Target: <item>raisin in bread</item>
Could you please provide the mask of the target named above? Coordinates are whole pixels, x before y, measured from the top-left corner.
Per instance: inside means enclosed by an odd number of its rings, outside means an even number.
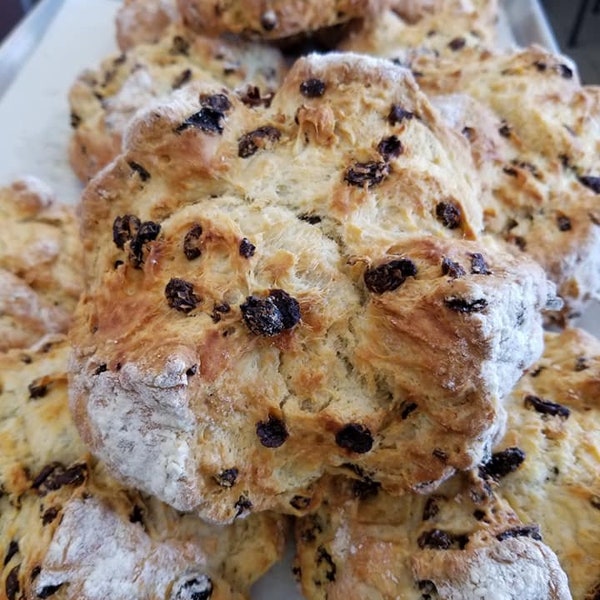
[[[181,20],[175,0],[125,0],[119,8],[116,17],[116,35],[119,48],[124,52],[135,46],[146,43],[154,43],[158,42],[169,25],[173,23],[179,23]]]
[[[179,24],[172,24],[163,31],[159,40],[154,43],[142,43],[121,54],[106,58],[96,70],[85,70],[71,87],[69,97],[73,130],[69,151],[71,164],[78,177],[84,181],[90,178],[113,159],[121,150],[122,137],[127,124],[137,110],[194,81],[211,81],[223,87],[235,89],[249,102],[267,102],[270,95],[278,86],[285,69],[282,55],[278,50],[254,43],[198,36]]]
[[[537,526],[520,520],[507,503],[490,491],[488,482],[473,472],[456,475],[431,495],[408,494],[397,498],[384,494],[374,482],[355,471],[356,480],[335,480],[330,482],[325,501],[317,512],[299,519],[296,525],[297,555],[294,569],[305,597],[310,600],[390,600],[400,598],[404,600],[477,600],[481,598],[500,600],[531,600],[570,599],[566,576],[551,549],[544,544]]]
[[[406,70],[386,62],[350,55],[312,56],[297,62],[269,108],[251,108],[219,87],[206,85],[181,91],[172,102],[141,115],[127,132],[126,153],[87,186],[82,207],[89,279],[73,333],[71,405],[84,440],[122,478],[178,507],[220,521],[271,508],[298,514],[314,507],[315,485],[321,475],[353,460],[389,490],[430,489],[457,470],[476,465],[502,430],[502,399],[526,367],[542,352],[541,310],[554,292],[539,266],[510,252],[501,243],[477,238],[481,224],[477,182],[465,140],[445,128]]]
[[[525,452],[526,459],[521,467],[501,480],[499,491],[523,520],[540,523],[545,540],[556,553],[568,577],[573,597],[577,600],[589,600],[597,597],[600,590],[600,410],[599,399],[600,377],[600,342],[588,333],[577,329],[568,329],[561,333],[547,333],[544,356],[521,380],[508,401],[508,428],[506,436],[497,449],[501,451],[510,446],[517,446]]]
[[[52,598],[57,600],[154,599],[240,599],[248,597],[250,585],[282,555],[283,523],[279,517],[266,514],[253,516],[227,528],[210,526],[193,516],[179,513],[156,499],[123,486],[110,477],[103,466],[89,454],[80,440],[68,410],[66,369],[69,347],[63,338],[46,339],[38,347],[27,351],[14,351],[0,355],[1,385],[0,421],[0,545],[4,550],[0,581],[0,596],[9,600],[20,598]]]
[[[193,29],[211,35],[226,33],[232,33],[255,39],[276,40],[301,35],[305,35],[330,27],[346,23],[353,19],[362,19],[379,13],[389,4],[388,0],[329,0],[318,2],[314,0],[295,1],[275,0],[268,2],[261,0],[234,0],[224,3],[217,0],[176,0],[186,23]]]
[[[79,223],[72,208],[60,204],[47,186],[36,178],[26,177],[0,189],[0,218],[3,224],[3,231],[0,237],[0,352],[12,348],[25,348],[36,342],[43,334],[66,332],[83,285],[81,248],[78,231]]]

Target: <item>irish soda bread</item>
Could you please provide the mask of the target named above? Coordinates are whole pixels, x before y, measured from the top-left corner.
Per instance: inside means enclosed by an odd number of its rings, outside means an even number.
[[[219,0],[177,0],[183,18],[190,27],[202,33],[212,35],[224,33],[232,33],[255,39],[268,39],[273,40],[295,36],[299,34],[309,34],[324,28],[346,23],[353,19],[363,19],[379,13],[389,4],[389,0],[295,0],[291,2],[287,0],[230,0],[226,2]]]
[[[523,520],[539,523],[546,542],[556,553],[569,578],[570,587],[575,600],[594,600],[600,595],[600,341],[581,330],[569,329],[560,334],[546,333],[544,356],[521,380],[508,401],[508,431],[497,451],[516,446],[524,451],[526,459],[520,468],[502,479],[499,491]]]
[[[180,25],[173,24],[166,29],[156,43],[143,43],[122,54],[106,58],[97,70],[85,70],[73,85],[69,96],[73,134],[70,145],[70,162],[77,175],[84,181],[90,178],[120,152],[122,136],[128,122],[138,109],[194,81],[210,81],[238,91],[250,103],[267,101],[280,82],[285,68],[282,56],[278,50],[254,43],[231,39],[227,40],[199,36]]]
[[[282,550],[282,520],[268,514],[254,515],[227,528],[210,526],[194,516],[181,514],[155,499],[123,486],[110,477],[103,466],[91,457],[81,442],[68,412],[66,367],[69,348],[63,339],[47,340],[32,351],[14,351],[0,356],[0,545],[3,549],[3,563],[0,569],[0,597],[7,600],[26,598],[52,598],[58,600],[215,600],[246,599],[251,584],[279,558]]]
[[[3,227],[0,237],[0,352],[12,348],[24,348],[34,343],[46,333],[66,332],[82,288],[82,252],[78,232],[79,224],[72,209],[58,203],[51,190],[38,179],[27,177],[15,182],[11,185],[0,189],[0,217]]]
[[[126,152],[87,187],[83,200],[83,224],[89,280],[73,334],[71,406],[84,439],[118,476],[183,510],[193,510],[221,522],[269,507],[298,514],[314,507],[312,484],[325,472],[352,463],[390,490],[430,489],[454,471],[478,463],[502,427],[502,399],[525,367],[541,353],[541,310],[554,292],[539,267],[476,235],[481,226],[477,184],[465,139],[444,127],[408,71],[387,62],[351,55],[311,56],[296,63],[269,107],[248,107],[233,94],[214,84],[186,88],[169,104],[153,107],[135,121],[127,135]]]
[[[529,522],[522,523],[508,504],[493,494],[487,477],[472,472],[457,475],[446,482],[433,494],[425,495],[410,493],[398,498],[390,497],[370,482],[333,481],[327,490],[327,498],[316,513],[299,519],[296,526],[297,550],[295,572],[307,600],[475,600],[487,598],[497,600],[570,600],[567,578],[552,550],[542,542],[539,527]],[[506,454],[494,456],[488,465],[506,464]]]

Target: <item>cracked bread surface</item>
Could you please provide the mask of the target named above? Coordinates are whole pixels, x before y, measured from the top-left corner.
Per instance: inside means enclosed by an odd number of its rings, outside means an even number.
[[[85,70],[74,83],[69,92],[69,99],[73,131],[69,148],[70,164],[81,181],[87,181],[121,152],[123,134],[128,123],[138,110],[169,95],[173,91],[197,81],[209,81],[238,91],[241,97],[260,103],[267,101],[278,86],[285,71],[283,57],[277,49],[233,38],[222,39],[196,35],[178,22],[165,27],[157,41],[141,43],[128,49],[123,53],[105,58],[98,68]]]
[[[24,177],[0,189],[0,215],[3,225],[3,231],[0,237],[0,352],[13,348],[26,348],[48,333],[66,333],[83,285],[81,246],[78,233],[79,223],[72,207],[60,204],[49,187],[40,180],[33,177]]]
[[[553,293],[540,268],[477,234],[481,226],[476,184],[465,140],[445,128],[406,70],[386,62],[350,55],[311,56],[297,63],[268,108],[250,108],[220,88],[206,85],[184,90],[171,103],[142,115],[127,133],[127,153],[88,185],[82,207],[89,279],[73,333],[71,404],[83,438],[117,475],[176,506],[221,522],[270,507],[300,515],[319,503],[316,483],[323,473],[353,461],[389,490],[432,489],[456,470],[476,465],[503,429],[502,395],[541,351],[541,310]],[[414,459],[399,464],[396,457],[404,454]],[[347,115],[364,114],[362,121]]]
[[[179,513],[156,499],[119,484],[107,472],[104,466],[91,456],[81,441],[68,411],[66,366],[70,348],[64,337],[46,337],[38,346],[26,351],[13,351],[0,355],[1,379],[0,411],[0,543],[4,553],[0,576],[1,596],[8,599],[53,597],[57,600],[95,600],[136,598],[180,600],[190,598],[229,600],[247,598],[251,584],[281,557],[283,542],[283,520],[270,514],[254,515],[227,528],[210,526],[193,516]]]

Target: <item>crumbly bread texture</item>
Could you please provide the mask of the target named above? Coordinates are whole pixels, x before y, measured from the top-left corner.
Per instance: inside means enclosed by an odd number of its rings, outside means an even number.
[[[176,506],[224,522],[250,511],[273,508],[298,514],[311,509],[316,502],[312,485],[325,472],[351,462],[392,491],[432,488],[455,471],[478,463],[502,428],[501,398],[542,350],[541,310],[554,291],[539,267],[491,241],[475,239],[482,223],[467,143],[444,127],[408,71],[390,63],[351,55],[310,56],[297,62],[269,108],[251,108],[214,85],[186,89],[169,104],[152,109],[135,121],[127,135],[127,152],[87,187],[82,206],[89,279],[73,333],[71,404],[84,440],[120,477]]]
[[[366,19],[379,13],[387,7],[389,0],[323,0],[319,2],[314,0],[272,0],[268,2],[264,0],[231,0],[225,3],[219,0],[177,0],[180,11],[186,23],[194,30],[211,35],[226,33],[232,33],[255,39],[274,40],[308,34],[329,27],[342,24],[354,19]]]
[[[454,476],[431,495],[408,494],[398,498],[391,497],[365,481],[332,480],[326,494],[327,498],[316,513],[299,519],[296,525],[297,553],[294,571],[308,600],[439,600],[478,600],[483,597],[498,600],[532,600],[571,599],[566,578],[553,551],[543,543],[537,526],[520,521],[509,505],[493,494],[488,480],[474,472]]]
[[[107,164],[121,151],[122,137],[127,124],[137,110],[195,81],[208,81],[238,91],[240,96],[250,103],[267,102],[274,90],[278,87],[285,70],[285,65],[280,51],[256,43],[199,36],[179,24],[173,24],[166,28],[157,42],[140,44],[121,54],[106,58],[97,70],[86,70],[76,80],[70,91],[69,98],[73,131],[69,151],[71,166],[82,181],[88,180]],[[124,5],[123,10],[131,8]]]
[[[158,42],[169,25],[173,23],[181,23],[181,18],[175,0],[125,0],[119,8],[116,17],[116,36],[119,47],[123,52],[143,43],[153,43]]]
[[[554,314],[563,322],[571,316],[579,315],[591,298],[598,297],[600,289],[600,219],[597,194],[583,185],[565,156],[549,155],[550,151],[542,153],[531,147],[533,140],[519,135],[519,128],[512,127],[507,120],[470,96],[452,95],[435,97],[431,100],[440,111],[447,123],[463,133],[468,140],[484,186],[482,197],[486,230],[514,245],[542,265],[566,302],[562,315]],[[580,112],[588,115],[583,119],[593,128],[592,121],[600,115],[600,104],[582,92],[577,102]],[[561,127],[548,123],[555,133]]]
[[[501,451],[510,446],[517,446],[525,452],[526,459],[520,468],[502,479],[499,491],[523,521],[539,523],[546,542],[556,553],[569,578],[570,587],[575,600],[591,600],[597,598],[600,590],[600,341],[580,329],[567,329],[561,334],[547,333],[544,356],[521,380],[508,402],[508,428],[506,436],[496,450]]]
[[[442,0],[434,0],[430,2],[419,2],[400,0],[389,10],[385,11],[375,18],[356,25],[338,47],[342,50],[363,53],[384,57],[402,64],[410,65],[414,58],[421,55],[444,56],[450,62],[462,59],[464,48],[481,48],[483,44],[492,45],[496,42],[497,32],[498,7],[496,1]]]
[[[240,600],[247,597],[250,585],[280,557],[283,543],[283,523],[280,517],[267,514],[254,515],[229,527],[212,527],[194,516],[182,514],[155,499],[123,486],[110,477],[103,466],[90,456],[78,435],[68,411],[66,369],[69,346],[63,338],[46,339],[37,348],[26,351],[13,351],[0,355],[0,546],[3,550],[3,563],[0,569],[0,597],[9,600],[52,597],[57,600],[142,600]]]
[[[420,55],[414,57],[409,66],[419,73],[419,85],[430,94],[469,94],[474,100],[441,101],[438,106],[446,105],[443,115],[468,138],[489,192],[483,196],[486,231],[508,241],[539,262],[559,288],[559,293],[567,301],[563,318],[579,314],[591,298],[597,297],[600,292],[600,237],[597,205],[600,192],[600,173],[597,160],[600,144],[600,95],[596,87],[581,86],[573,66],[568,60],[537,47],[501,54],[487,50],[466,47],[457,51],[455,60],[446,56]]]
[[[0,352],[12,348],[25,348],[36,342],[43,334],[66,332],[83,285],[81,249],[78,230],[79,223],[72,208],[59,204],[50,189],[38,179],[27,176],[0,190],[0,219],[3,225],[3,231],[0,237]]]

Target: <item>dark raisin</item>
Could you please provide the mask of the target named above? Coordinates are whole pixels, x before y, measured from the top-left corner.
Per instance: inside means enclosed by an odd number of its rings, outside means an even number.
[[[389,175],[390,169],[389,164],[384,161],[372,161],[364,163],[356,163],[345,172],[344,179],[348,184],[358,187],[364,187],[365,185],[369,188],[379,184]]]
[[[571,221],[569,217],[563,214],[559,214],[556,218],[557,228],[558,226],[559,231],[564,232],[571,230],[572,226]]]
[[[221,303],[219,304],[215,304],[211,315],[213,322],[217,323],[221,321],[223,315],[228,313],[232,310],[228,303]]]
[[[580,372],[589,368],[588,360],[585,356],[581,356],[576,359],[574,370],[577,372]]]
[[[28,385],[29,395],[29,399],[37,399],[45,397],[48,392],[48,384],[43,382],[48,380],[44,377],[39,377],[41,378],[36,379]]]
[[[314,542],[319,534],[322,533],[323,529],[318,516],[314,514],[310,514],[302,521],[310,523],[307,527],[300,532],[300,538],[303,542],[308,543]]]
[[[593,494],[590,498],[590,503],[595,509],[600,510],[600,495]]]
[[[4,559],[3,566],[6,566],[14,555],[16,555],[19,551],[19,545],[17,541],[13,540],[9,543],[9,546],[7,550],[7,552]]]
[[[37,489],[42,495],[48,492],[57,490],[64,486],[69,485],[79,486],[84,483],[87,477],[88,469],[86,463],[78,463],[68,468],[58,462],[54,462],[44,467],[32,482],[32,488]]]
[[[513,243],[522,251],[526,250],[527,243],[524,237],[520,236],[514,236],[512,239]]]
[[[367,453],[372,449],[373,443],[373,438],[369,429],[362,424],[354,423],[350,423],[337,432],[335,438],[336,444],[340,447],[356,453]]]
[[[144,514],[142,509],[138,505],[134,505],[134,506],[129,516],[130,523],[140,523],[143,527],[144,519]]]
[[[466,126],[461,130],[461,134],[469,141],[473,141],[476,131],[473,127]]]
[[[485,511],[478,509],[477,509],[473,511],[473,515],[476,520],[480,521],[484,519],[486,515]]]
[[[422,592],[421,600],[432,600],[435,595],[436,599],[438,591],[433,581],[427,580],[422,580],[417,582],[418,589]]]
[[[176,278],[172,278],[165,287],[165,295],[169,306],[174,309],[187,314],[196,308],[196,306],[202,301],[194,292],[194,285],[182,279]]]
[[[124,261],[120,260],[116,260],[113,265],[113,268],[116,269],[117,269],[124,264]]]
[[[479,471],[481,476],[486,477],[490,477],[497,481],[518,469],[525,459],[525,454],[519,447],[511,447],[502,451],[492,454],[491,458],[480,467]]]
[[[251,510],[252,506],[252,503],[248,497],[244,495],[240,495],[234,506],[237,510],[235,517],[236,518]]]
[[[578,179],[581,184],[590,189],[596,194],[600,194],[600,176],[580,176]]]
[[[102,373],[107,371],[107,365],[104,363],[100,365],[94,370],[94,375],[99,375]]]
[[[461,227],[462,217],[462,212],[459,206],[452,202],[439,202],[436,206],[436,216],[443,226],[449,229],[455,229]]]
[[[414,117],[414,113],[406,110],[399,105],[393,104],[388,115],[387,119],[390,124],[393,125],[401,123],[405,120],[412,120]]]
[[[313,225],[320,223],[323,219],[318,215],[313,214],[309,213],[305,213],[307,214],[300,214],[299,219]]]
[[[255,334],[265,336],[273,336],[293,327],[300,321],[301,315],[298,301],[282,290],[275,289],[270,291],[268,297],[264,298],[253,296],[248,297],[245,303],[240,306],[244,320],[249,329]]]
[[[422,520],[426,521],[431,519],[435,517],[439,512],[439,506],[437,502],[437,498],[432,496],[428,498],[425,504],[423,512]]]
[[[465,47],[466,43],[466,39],[463,37],[457,37],[453,39],[448,43],[448,46],[451,50],[456,51],[460,50]]]
[[[227,95],[220,93],[211,95],[203,94],[200,97],[200,102],[202,107],[209,108],[222,113],[228,112],[232,106],[230,101]]]
[[[184,237],[183,246],[183,250],[184,254],[188,260],[193,260],[201,256],[202,252],[199,240],[203,232],[202,226],[195,222]]]
[[[255,154],[260,149],[264,149],[268,143],[275,143],[281,138],[281,132],[277,128],[270,126],[263,126],[240,137],[238,141],[238,156],[242,158],[247,158]]]
[[[82,120],[81,117],[74,112],[70,112],[70,123],[71,127],[75,129],[80,125]]]
[[[496,535],[496,538],[500,541],[516,537],[530,537],[541,542],[542,538],[539,526],[537,525],[523,525],[525,526],[520,526],[509,529]]]
[[[198,370],[198,364],[194,364],[186,370],[186,376],[188,377],[192,377],[197,374]]]
[[[547,67],[547,65],[545,62],[541,61],[538,60],[533,63],[537,70],[541,72],[542,72],[546,71]]]
[[[260,20],[262,28],[266,31],[272,31],[277,27],[278,21],[276,13],[272,10],[266,10],[261,16]]]
[[[250,242],[247,238],[243,238],[240,242],[239,247],[239,254],[244,258],[250,258],[255,255],[256,246]]]
[[[39,590],[36,594],[37,598],[43,599],[48,598],[55,594],[62,586],[64,584],[60,583],[61,584],[46,586]]]
[[[57,516],[59,513],[59,508],[55,507],[50,507],[43,513],[42,518],[42,524],[45,525],[49,524],[54,521]]]
[[[400,412],[401,419],[404,420],[413,412],[418,408],[417,404],[410,402],[404,402],[400,407],[401,411]]]
[[[123,216],[117,216],[113,223],[113,240],[118,249],[124,249],[125,243],[133,238],[136,234],[140,226],[140,221],[136,216],[127,214]]]
[[[205,575],[199,575],[188,579],[184,582],[174,587],[169,600],[208,600],[211,598],[213,590],[213,584],[211,579]]]
[[[151,177],[149,172],[142,166],[136,162],[132,161],[128,161],[128,164],[131,169],[139,175],[140,179],[144,182],[148,181]]]
[[[352,487],[353,496],[362,500],[377,496],[381,487],[381,483],[374,480],[368,477],[364,477],[366,478],[360,480],[354,481]]]
[[[336,573],[337,569],[335,564],[331,556],[327,551],[323,545],[322,545],[317,548],[316,558],[316,562],[317,566],[325,565],[325,576],[328,581],[332,582],[336,580]]]
[[[304,81],[299,85],[300,93],[306,97],[310,98],[321,97],[325,93],[326,87],[325,82],[319,79],[315,78],[311,78]]]
[[[20,590],[19,573],[20,565],[17,565],[10,571],[6,578],[5,583],[5,591],[7,600],[16,600]]]
[[[263,97],[261,97],[260,89],[255,86],[248,86],[243,93],[238,92],[238,95],[241,101],[246,105],[251,107],[264,106],[268,108],[270,106],[273,96],[272,92]]]
[[[471,261],[471,273],[474,274],[490,275],[491,271],[489,270],[486,262],[482,254],[478,253],[470,253]]]
[[[295,495],[290,501],[290,505],[295,509],[300,511],[305,510],[310,506],[311,502],[311,498],[309,497],[299,495]]]
[[[418,537],[417,544],[422,549],[427,549],[446,550],[451,548],[454,541],[454,537],[446,532],[438,529],[434,529],[425,532]]]
[[[446,452],[441,449],[437,448],[436,448],[432,451],[432,455],[443,463],[446,463],[448,460],[448,456]]]
[[[527,395],[524,399],[524,406],[533,408],[538,413],[561,417],[565,419],[570,416],[570,409],[565,406],[549,401],[545,400],[533,395]]]
[[[187,55],[189,51],[190,44],[186,39],[181,36],[177,35],[178,36],[174,36],[170,52],[173,54],[178,54]]]
[[[444,299],[444,303],[447,308],[456,312],[468,314],[471,313],[482,312],[486,308],[488,304],[487,300],[482,298],[469,301],[463,298],[453,297],[448,297]]]
[[[256,433],[262,445],[268,448],[278,448],[286,441],[289,435],[284,422],[270,415],[269,416],[267,421],[261,421],[256,424]]]
[[[518,172],[517,171],[514,167],[506,166],[504,167],[503,168],[503,172],[508,175],[512,177],[516,177],[518,176]]]
[[[187,118],[183,123],[176,128],[176,132],[181,132],[189,128],[197,128],[206,133],[213,133],[222,134],[224,129],[223,122],[225,116],[222,112],[204,106],[201,110]]]
[[[239,469],[235,468],[226,469],[214,476],[214,478],[218,485],[225,488],[230,488],[234,486],[237,480],[239,473]]]
[[[190,81],[192,77],[192,72],[189,68],[184,70],[173,80],[172,85],[172,89],[177,89],[184,85]]]
[[[443,275],[447,275],[452,278],[456,279],[462,277],[467,274],[465,270],[458,262],[453,261],[445,256],[442,261],[441,271]]]
[[[539,366],[532,371],[531,370],[530,376],[534,378],[538,377],[545,368],[544,366]]]
[[[397,259],[366,270],[364,274],[364,281],[368,290],[374,293],[381,294],[386,292],[395,290],[401,286],[409,276],[415,277],[417,273],[417,268],[414,262],[409,259]]]
[[[160,232],[161,228],[160,224],[150,221],[146,221],[141,223],[137,232],[130,243],[130,260],[135,268],[140,268],[144,261],[144,249],[146,244],[156,239]]]
[[[558,72],[563,78],[568,79],[572,79],[574,74],[572,69],[568,66],[566,64],[560,63],[562,64],[557,65],[557,70]]]
[[[32,569],[30,576],[30,581],[32,581],[32,582],[38,577],[41,572],[41,566],[38,565]]]
[[[378,151],[384,159],[384,160],[388,161],[399,156],[403,153],[403,146],[399,139],[394,135],[387,137],[382,139],[379,143],[377,147]]]
[[[511,134],[511,128],[505,121],[501,126],[498,131],[500,135],[504,137],[509,138]]]

